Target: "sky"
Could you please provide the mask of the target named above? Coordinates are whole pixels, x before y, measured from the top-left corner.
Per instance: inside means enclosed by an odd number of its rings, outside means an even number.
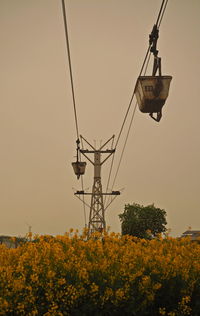
[[[0,235],[24,236],[31,225],[32,232],[38,234],[62,234],[72,228],[81,230],[85,225],[83,205],[74,195],[73,188],[77,190],[81,189],[81,182],[76,179],[70,163],[75,160],[76,150],[76,133],[61,4],[61,0],[0,0],[0,36],[1,40],[0,61],[0,153],[1,157],[0,172],[0,208],[1,214]],[[189,227],[200,230],[200,129],[199,125],[200,111],[199,101],[200,55],[200,0],[169,0],[160,28],[160,34],[158,42],[159,55],[162,59],[162,74],[173,76],[168,98],[164,107],[162,120],[158,123],[137,109],[115,185],[114,190],[124,189],[106,212],[106,221],[111,231],[120,232],[120,223],[118,215],[123,212],[125,204],[137,203],[145,206],[152,204],[166,211],[168,226],[172,236],[179,236]],[[118,136],[148,45],[148,38],[159,12],[162,0],[66,0],[66,5],[79,131],[88,141],[97,147],[113,135]],[[85,187],[90,193],[93,182],[93,166],[88,162],[84,179]],[[115,155],[114,174],[117,167],[128,125],[126,126]],[[105,190],[110,161],[103,166],[102,181]],[[146,73],[151,74],[151,64]],[[86,207],[87,224],[89,211]]]

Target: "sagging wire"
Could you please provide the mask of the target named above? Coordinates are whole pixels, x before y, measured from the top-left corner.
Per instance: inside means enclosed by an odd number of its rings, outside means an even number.
[[[62,8],[64,25],[66,42],[68,58],[69,66],[70,78],[72,95],[73,103],[74,114],[75,120],[76,133],[77,139],[77,145],[80,141],[79,140],[79,138],[78,117],[77,116],[76,102],[74,84],[73,75],[71,58],[70,49],[69,35],[67,21],[66,9],[65,4],[65,0],[61,0],[62,2]],[[86,214],[84,197],[83,195],[83,201],[82,199],[83,204],[84,218],[85,224],[85,228],[86,226]],[[82,190],[84,190],[83,176],[81,176],[81,182]],[[78,152],[77,154],[77,160],[78,158]],[[81,161],[81,158],[80,159]]]
[[[130,132],[130,131],[133,121],[136,111],[137,106],[137,102],[136,102],[131,119],[128,129],[124,144],[122,150],[120,157],[119,163],[117,167],[112,186],[112,190],[116,181],[116,180],[123,157]],[[137,80],[132,94],[131,97],[123,122],[115,145],[115,150],[118,145],[120,139],[130,110],[134,97],[137,84]],[[149,45],[139,74],[140,77],[142,74],[144,69],[144,76],[146,74],[150,59],[151,55],[151,51],[152,43],[153,42],[149,41]],[[161,24],[166,8],[168,1],[169,0],[163,0],[159,11],[156,23],[153,27],[158,30]],[[114,161],[114,154],[109,175],[109,179],[110,179]],[[151,35],[154,32],[152,31]],[[144,66],[145,67],[145,71],[144,68]]]

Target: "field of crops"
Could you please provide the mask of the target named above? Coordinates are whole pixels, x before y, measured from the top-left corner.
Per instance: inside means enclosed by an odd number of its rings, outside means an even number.
[[[61,236],[54,237],[50,236],[35,237],[35,240],[27,242],[15,249],[8,249],[5,245],[0,245],[0,315],[43,315],[47,316],[78,315],[85,316],[94,315],[119,315],[156,316],[160,315],[177,316],[189,315],[200,316],[200,244],[187,239],[159,238],[149,241],[112,233],[105,234],[103,238],[97,235],[87,241],[85,235],[71,232]]]

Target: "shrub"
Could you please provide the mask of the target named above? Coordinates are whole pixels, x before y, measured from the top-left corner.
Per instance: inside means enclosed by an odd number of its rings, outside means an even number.
[[[37,242],[28,242],[15,249],[8,249],[4,246],[0,245],[0,315],[43,315],[47,316],[76,315],[119,315],[156,316],[160,315],[177,316],[189,315],[196,316],[200,315],[200,245],[187,239],[176,239],[172,238],[147,240],[125,235],[113,234],[96,235],[87,241],[84,234],[80,236],[76,233],[57,237],[43,236],[37,238]]]

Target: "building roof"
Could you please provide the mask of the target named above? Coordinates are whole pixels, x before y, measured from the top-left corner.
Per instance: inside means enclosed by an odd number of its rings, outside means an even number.
[[[185,231],[182,235],[193,235],[200,234],[200,230],[189,230]]]
[[[194,241],[200,240],[200,230],[188,230],[184,232],[181,236],[182,238],[185,237],[190,237],[191,240]]]

